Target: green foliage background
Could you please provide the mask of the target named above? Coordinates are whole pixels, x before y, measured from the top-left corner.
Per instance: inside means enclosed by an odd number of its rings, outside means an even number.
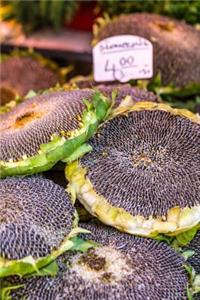
[[[121,0],[99,0],[99,5],[103,11],[106,11],[110,16],[121,14],[123,13],[126,14],[133,12],[148,12],[160,14],[184,20],[189,23],[192,24],[200,23],[200,0],[181,0],[183,1],[177,0],[131,0],[127,1]]]
[[[77,10],[79,6],[78,2],[73,0],[27,0],[29,1],[21,0],[17,0],[13,1],[5,1],[2,3],[11,5],[11,13],[6,18],[13,18],[20,22],[23,26],[25,31],[28,32],[35,30],[39,28],[47,26],[51,26],[57,30],[62,26],[64,22],[68,22],[71,21]]]

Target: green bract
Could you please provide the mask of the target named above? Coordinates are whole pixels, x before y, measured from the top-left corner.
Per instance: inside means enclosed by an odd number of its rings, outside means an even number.
[[[186,299],[186,292],[188,280],[186,272],[184,268],[184,259],[170,247],[164,243],[153,240],[133,236],[121,233],[113,228],[104,225],[99,223],[90,222],[80,224],[91,232],[84,236],[99,244],[83,253],[79,253],[70,251],[60,257],[57,261],[59,268],[58,273],[53,277],[10,278],[6,281],[14,286],[24,285],[23,287],[11,290],[10,295],[15,299],[22,299],[33,298],[46,300],[55,299],[102,299],[106,300],[127,299],[169,299],[178,300]]]
[[[71,240],[68,236],[63,242],[58,250],[53,251],[50,255],[41,258],[35,259],[31,256],[28,256],[22,259],[16,260],[10,260],[2,258],[0,258],[0,278],[3,277],[14,275],[19,275],[21,276],[35,272],[40,274],[40,273],[39,269],[47,265],[53,261],[60,255],[74,246],[73,240]]]
[[[62,254],[67,250],[74,251],[82,252],[86,252],[88,249],[96,247],[96,243],[92,241],[86,241],[80,238],[76,237],[72,237],[67,240],[62,244],[61,248],[42,260],[35,262],[32,257],[28,257],[23,260],[16,262],[11,262],[12,268],[8,269],[6,273],[6,276],[10,275],[17,274],[25,278],[40,276],[40,277],[49,276],[54,276],[58,273],[59,269],[56,258]],[[4,300],[13,299],[10,295],[11,291],[18,288],[23,287],[23,284],[15,285],[11,284],[7,278],[3,278],[0,293],[0,299]],[[89,231],[79,228],[79,232],[87,232]],[[27,273],[29,269],[30,273]],[[19,274],[17,272],[20,270]],[[75,232],[78,233],[78,231]],[[40,269],[37,268],[40,267]]]
[[[66,159],[76,153],[76,155],[80,156],[85,153],[85,145],[83,148],[82,146],[94,133],[101,122],[106,118],[110,104],[107,98],[98,92],[92,95],[93,100],[90,102],[85,100],[86,107],[82,114],[80,122],[80,127],[70,132],[59,134],[53,134],[50,142],[40,145],[40,149],[39,149],[37,154],[30,156],[25,155],[20,159],[16,161],[11,160],[9,161],[0,161],[0,177],[3,178],[7,176],[33,174],[48,170],[54,166],[58,161]]]
[[[0,245],[0,278],[15,275],[23,276],[27,274],[47,275],[47,273],[53,273],[57,270],[52,263],[58,256],[71,249],[76,250],[80,250],[89,245],[84,243],[76,236],[80,233],[84,233],[86,230],[78,227],[78,216],[77,212],[64,188],[47,179],[42,176],[36,176],[19,177],[8,177],[0,181]],[[40,269],[45,267],[41,273]],[[51,268],[47,267],[51,263]]]
[[[16,260],[11,260],[0,258],[0,278],[7,277],[7,276],[16,275],[23,276],[28,274],[35,275],[35,273],[40,276],[44,276],[47,275],[48,269],[46,272],[43,268],[53,262],[59,256],[65,252],[69,250],[74,250],[85,251],[94,245],[92,242],[84,242],[80,239],[75,237],[78,233],[83,233],[88,231],[80,228],[75,228],[77,229],[72,230],[69,236],[64,240],[59,248],[51,253],[51,254],[41,258],[35,259],[31,256],[28,256],[22,259]]]
[[[174,109],[167,105],[148,102],[142,102],[127,108],[122,106],[114,110],[109,120],[102,125],[97,133],[89,142],[93,150],[80,159],[69,164],[66,169],[66,176],[69,183],[68,191],[72,194],[73,201],[77,197],[89,212],[106,224],[128,233],[155,238],[160,233],[171,237],[176,236],[179,242],[187,244],[192,238],[200,223],[200,200],[198,192],[200,155],[199,151],[200,131],[200,118],[187,110]],[[187,149],[190,144],[190,150]]]
[[[200,230],[199,232],[200,227],[200,225],[198,229],[191,234],[191,237],[193,234],[193,239],[191,239],[189,244],[185,245],[183,242],[183,246],[182,251],[185,251],[181,254],[185,257],[187,265],[186,266],[186,270],[188,271],[190,279],[190,285],[188,291],[190,294],[194,294],[194,300],[199,299],[200,293]]]

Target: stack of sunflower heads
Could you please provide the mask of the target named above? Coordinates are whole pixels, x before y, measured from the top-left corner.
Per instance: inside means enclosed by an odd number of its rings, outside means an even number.
[[[1,115],[0,136],[0,293],[0,299],[64,300],[173,300],[200,299],[200,117],[184,109],[175,109],[161,102],[157,96],[146,90],[126,85],[102,85],[95,88],[74,88],[66,90],[50,90],[25,100],[17,105],[11,110]],[[176,79],[177,86],[186,85],[191,77],[185,63],[189,61],[194,79],[198,78],[199,67],[196,62],[199,58],[198,47],[192,46],[192,51],[183,64],[169,64],[168,57],[173,61],[178,57],[172,55],[168,46],[165,53],[161,45],[154,40],[156,52],[160,48],[167,58],[167,66],[175,66],[173,72],[162,66],[163,59],[157,60],[156,70],[163,72],[163,77],[166,82]],[[140,27],[137,14],[134,21],[134,16],[126,17],[102,27],[102,33],[94,38],[98,41],[112,34],[135,34],[133,23]],[[166,27],[159,18],[158,22],[148,27],[157,33],[157,41],[163,28],[168,39],[175,31],[173,51],[177,49],[177,40],[184,49],[184,57],[187,50],[184,37],[180,41],[176,36],[184,36],[183,31],[192,34],[186,25],[171,25]],[[192,45],[199,41],[199,36],[195,32]],[[152,18],[148,17],[148,23],[152,24]],[[168,72],[174,78],[168,78]]]
[[[29,98],[1,116],[0,158],[1,176],[0,187],[1,191],[0,210],[0,263],[1,299],[144,299],[166,299],[181,300],[191,296],[198,297],[199,283],[200,236],[198,231],[200,225],[200,120],[198,116],[186,110],[178,110],[159,102],[158,98],[150,92],[126,85],[100,87],[98,91],[90,88],[67,91],[51,92]],[[80,220],[75,205],[79,201],[90,216],[88,223]],[[46,177],[47,172],[57,172],[57,183]],[[58,183],[65,173],[67,190]]]

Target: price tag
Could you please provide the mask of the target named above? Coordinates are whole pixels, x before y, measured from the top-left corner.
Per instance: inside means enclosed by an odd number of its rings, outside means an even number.
[[[130,35],[120,35],[107,38],[99,42],[93,49],[93,54],[94,76],[95,81],[115,81],[126,82],[132,79],[140,79],[151,78],[153,75],[153,47],[151,42],[144,38],[138,36]]]

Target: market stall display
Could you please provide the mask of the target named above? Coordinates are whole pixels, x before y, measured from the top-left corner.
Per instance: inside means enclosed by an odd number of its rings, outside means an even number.
[[[200,32],[197,26],[200,22],[199,3],[192,1],[155,0],[143,2],[139,1],[27,1],[17,0],[13,2],[3,0],[0,15],[2,50],[1,60],[0,161],[0,299],[5,300],[73,300],[107,300],[111,299],[152,300],[200,300],[200,259],[199,255],[200,227],[200,117],[198,113],[200,102]],[[10,52],[14,46],[25,50]],[[6,33],[5,27],[12,22],[12,25]]]

